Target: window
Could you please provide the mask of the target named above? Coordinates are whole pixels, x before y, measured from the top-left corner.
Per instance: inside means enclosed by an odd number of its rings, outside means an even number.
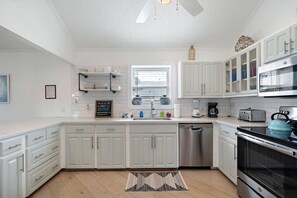
[[[152,98],[155,101],[159,101],[160,97],[164,95],[166,95],[170,97],[170,66],[166,65],[166,66],[162,65],[158,66],[159,65],[154,65],[152,66],[148,65],[144,66],[132,66],[131,72],[132,88],[132,98],[138,95],[143,99],[143,103],[149,102]]]

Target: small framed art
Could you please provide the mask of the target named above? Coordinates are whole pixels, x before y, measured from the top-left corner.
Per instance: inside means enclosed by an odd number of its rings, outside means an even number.
[[[95,106],[95,116],[96,118],[107,117],[112,117],[112,100],[103,101],[101,100],[97,100]]]
[[[9,75],[7,74],[0,74],[0,103],[9,103],[10,90],[9,81]]]
[[[56,85],[45,85],[45,99],[56,99]]]

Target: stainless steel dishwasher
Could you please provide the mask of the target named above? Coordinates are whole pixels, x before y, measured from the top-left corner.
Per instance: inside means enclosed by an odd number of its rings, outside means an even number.
[[[213,149],[213,128],[212,124],[179,124],[179,167],[212,167]]]

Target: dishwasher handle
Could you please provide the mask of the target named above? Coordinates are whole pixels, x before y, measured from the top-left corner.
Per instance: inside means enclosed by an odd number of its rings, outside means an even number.
[[[202,132],[202,128],[201,127],[197,127],[195,128],[191,128],[192,131],[197,132]]]

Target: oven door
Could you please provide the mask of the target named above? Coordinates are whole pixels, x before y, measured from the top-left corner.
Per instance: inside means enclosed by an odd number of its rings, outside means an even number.
[[[277,145],[274,143],[239,132],[237,133],[238,139],[238,176],[241,181],[245,183],[247,188],[251,188],[253,192],[256,192],[264,197],[281,197],[292,198],[297,196],[297,161],[296,150],[281,145]],[[240,197],[246,197],[245,195]]]

